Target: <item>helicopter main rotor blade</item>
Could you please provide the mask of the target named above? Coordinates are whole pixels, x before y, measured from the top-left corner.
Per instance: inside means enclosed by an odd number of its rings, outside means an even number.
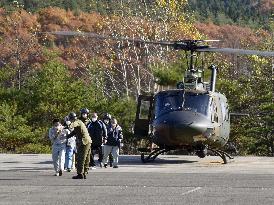
[[[272,51],[266,51],[250,50],[241,49],[225,48],[216,48],[212,47],[210,48],[206,48],[196,49],[196,51],[201,52],[219,52],[235,54],[250,55],[256,55],[261,56],[270,57],[274,56],[274,52]]]
[[[103,35],[90,32],[84,32],[66,31],[53,31],[51,32],[40,32],[43,34],[49,34],[65,36],[73,36],[88,37],[100,39],[109,39],[119,41],[126,41],[139,43],[143,43],[159,45],[173,46],[174,42],[170,41],[149,41],[136,38],[119,37],[113,36]]]
[[[126,41],[136,43],[152,44],[157,45],[170,46],[177,50],[183,50],[195,52],[219,52],[235,54],[250,55],[256,55],[261,56],[270,57],[274,56],[274,52],[273,51],[269,51],[247,50],[243,49],[223,48],[217,48],[211,47],[207,45],[198,45],[199,43],[206,42],[217,42],[220,40],[192,40],[170,41],[153,41],[145,40],[138,38],[134,38],[122,37],[105,35],[97,34],[92,32],[88,32],[66,31],[52,31],[50,32],[40,32],[43,34],[49,34],[65,36],[74,36],[87,37],[101,39],[108,39],[118,41]]]

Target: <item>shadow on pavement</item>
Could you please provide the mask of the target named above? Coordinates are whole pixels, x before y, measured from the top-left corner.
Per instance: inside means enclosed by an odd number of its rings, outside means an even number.
[[[53,164],[53,162],[51,161],[43,161],[36,163],[37,164]]]
[[[12,168],[8,170],[5,171],[25,171],[38,172],[48,170],[53,170],[53,168],[51,167],[47,168],[49,167],[19,167],[15,168]]]
[[[136,155],[123,155],[119,156],[119,164],[122,165],[130,165],[143,166],[147,165],[154,166],[159,166],[167,164],[186,164],[198,162],[198,160],[184,160],[181,155],[177,157],[175,156],[161,155],[160,158],[156,158],[155,160],[150,162],[144,163],[141,161],[141,157]],[[0,170],[3,171],[12,171],[19,172],[17,171],[26,172],[38,172],[48,170],[53,170],[52,160],[46,160],[44,161],[38,161],[31,163],[33,164],[29,166],[25,166],[20,162],[15,162],[17,161],[11,162],[4,162],[2,163],[7,163],[14,164],[18,163],[18,165],[13,167],[9,167],[9,168],[5,170]],[[97,161],[98,157],[94,159]]]
[[[187,160],[183,160],[178,157],[174,156],[171,156],[169,157],[165,155],[165,159],[161,158],[157,158],[153,161],[151,162],[143,163],[140,156],[135,156],[126,155],[128,156],[121,155],[119,158],[119,164],[124,165],[128,164],[131,165],[142,165],[147,164],[151,165],[156,164],[154,165],[165,164],[180,164],[193,163],[198,162],[198,160],[196,161]]]

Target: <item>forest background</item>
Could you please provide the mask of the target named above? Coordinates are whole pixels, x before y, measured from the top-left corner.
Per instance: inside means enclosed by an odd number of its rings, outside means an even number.
[[[53,119],[57,117],[63,119],[71,110],[78,113],[81,108],[86,107],[101,114],[107,112],[116,117],[123,128],[125,135],[123,153],[136,154],[139,141],[133,134],[132,128],[134,122],[137,96],[142,93],[153,93],[173,86],[182,79],[186,64],[183,53],[154,45],[139,45],[123,41],[102,40],[97,38],[56,36],[40,33],[42,32],[68,30],[90,32],[106,35],[139,38],[146,40],[211,39],[221,39],[218,46],[262,50],[273,50],[273,32],[274,28],[273,15],[273,1],[269,0],[162,0],[144,0],[140,1],[126,0],[53,0],[49,1],[37,0],[1,0],[0,7],[0,152],[23,153],[50,153],[50,143],[46,135]],[[274,150],[273,142],[274,136],[274,103],[273,98],[274,86],[273,59],[254,56],[244,56],[213,54],[207,54],[205,62],[207,67],[213,63],[219,66],[217,89],[226,95],[232,112],[248,113],[250,117],[232,118],[232,123],[230,141],[236,144],[239,154],[246,155],[251,154],[273,156]]]

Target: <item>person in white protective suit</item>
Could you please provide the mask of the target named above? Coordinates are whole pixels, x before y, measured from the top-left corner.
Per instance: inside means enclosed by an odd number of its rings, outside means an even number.
[[[54,119],[53,122],[53,126],[49,131],[49,139],[51,140],[52,144],[52,158],[55,172],[55,176],[62,176],[64,169],[65,158],[66,144],[67,140],[66,136],[71,132],[67,129],[63,129],[65,128],[63,127],[58,119]]]

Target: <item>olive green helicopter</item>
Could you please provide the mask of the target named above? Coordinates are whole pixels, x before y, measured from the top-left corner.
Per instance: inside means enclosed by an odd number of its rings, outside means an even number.
[[[108,36],[92,33],[68,31],[57,31],[55,32],[44,32],[48,34],[67,36],[82,36],[103,39],[110,39],[120,41],[126,41],[138,43],[159,45],[171,47],[176,50],[185,50],[188,64],[183,81],[177,83],[176,89],[169,89],[149,95],[139,95],[137,105],[136,116],[134,126],[134,135],[141,139],[147,139],[156,146],[152,148],[139,148],[141,155],[141,159],[144,163],[153,161],[159,155],[172,150],[184,150],[190,153],[194,152],[198,157],[203,158],[207,155],[208,150],[221,157],[224,163],[227,164],[227,158],[232,159],[233,157],[223,150],[229,139],[230,129],[230,117],[233,113],[230,112],[228,102],[226,96],[215,90],[218,68],[214,65],[209,65],[211,72],[210,82],[204,82],[204,69],[195,68],[194,58],[196,53],[207,52],[216,52],[245,55],[255,55],[267,57],[274,57],[274,51],[263,51],[228,48],[218,48],[209,46],[207,42],[217,41],[219,40],[190,40],[168,41],[148,41],[134,38],[116,37]]]

